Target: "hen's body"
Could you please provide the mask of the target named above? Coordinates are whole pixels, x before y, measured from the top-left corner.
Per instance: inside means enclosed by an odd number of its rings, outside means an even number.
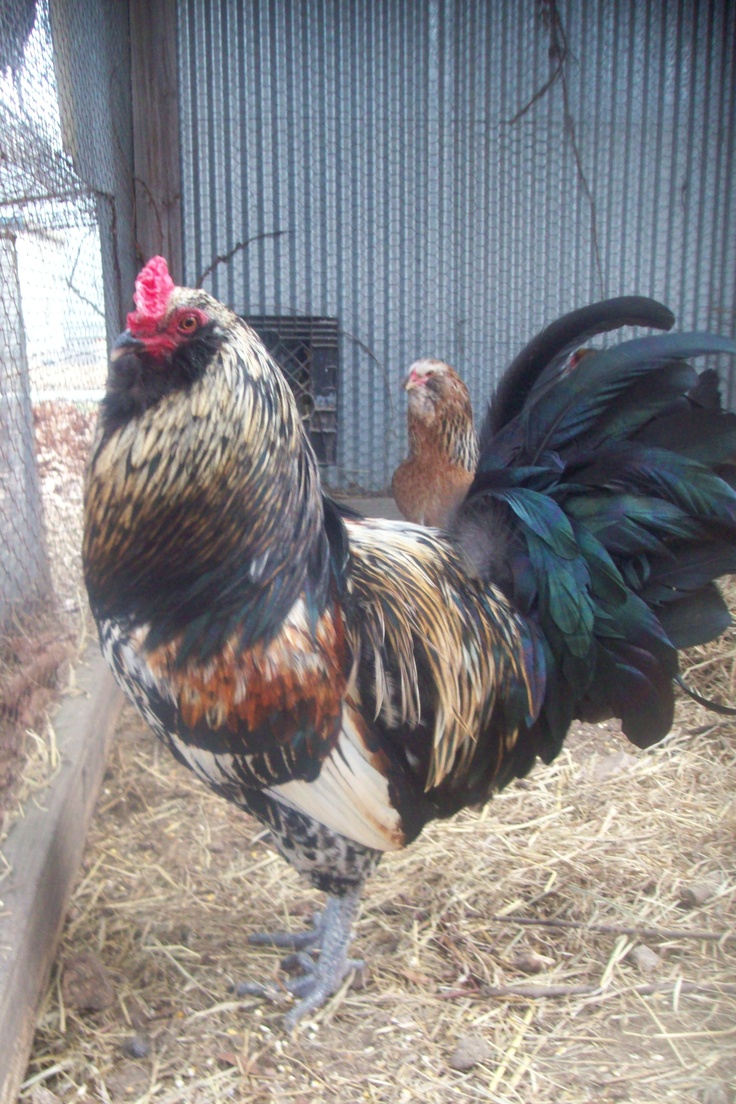
[[[664,736],[671,722],[677,647],[716,635],[726,623],[709,579],[736,566],[736,495],[709,468],[734,447],[733,417],[710,410],[706,445],[693,425],[689,450],[708,454],[704,465],[641,443],[621,457],[616,434],[646,434],[664,405],[675,437],[692,415],[696,373],[671,357],[730,345],[717,339],[657,338],[662,344],[592,356],[538,403],[533,396],[485,450],[453,538],[403,523],[344,519],[320,491],[318,468],[285,380],[249,327],[204,293],[157,286],[162,276],[151,261],[138,286],[138,311],[116,349],[86,483],[84,560],[87,586],[106,655],[120,683],[173,752],[219,793],[268,824],[283,855],[333,899],[313,940],[321,946],[319,966],[295,991],[304,998],[291,1015],[291,1023],[335,989],[345,969],[351,922],[362,881],[383,852],[409,844],[428,820],[477,802],[529,768],[537,757],[553,759],[573,717],[619,716],[631,738],[642,745]]]
[[[407,520],[419,524],[447,529],[451,527],[458,509],[472,482],[478,458],[478,447],[470,398],[466,387],[453,368],[440,360],[424,359],[414,363],[404,384],[408,397],[407,425],[409,442],[409,455],[393,473],[392,491],[399,510]]]

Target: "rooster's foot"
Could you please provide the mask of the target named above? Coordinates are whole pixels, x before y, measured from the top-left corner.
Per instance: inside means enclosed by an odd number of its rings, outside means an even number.
[[[351,940],[352,922],[358,907],[360,892],[358,888],[341,897],[331,896],[324,912],[316,918],[313,929],[293,936],[286,933],[258,933],[251,942],[295,949],[295,953],[287,957],[281,965],[287,971],[296,967],[303,971],[300,975],[284,983],[283,988],[299,1000],[284,1018],[285,1027],[290,1030],[308,1013],[317,1009],[338,989],[346,974],[364,966],[363,961],[348,958],[347,951]],[[278,1000],[284,994],[273,987],[244,982],[234,988],[237,996],[255,995]],[[320,952],[316,959],[305,951],[304,947],[313,947]]]
[[[317,912],[312,916],[312,928],[301,932],[275,931],[255,932],[248,935],[248,941],[251,945],[272,946],[298,952],[308,947],[319,946],[322,938],[322,931],[325,920],[325,913]]]

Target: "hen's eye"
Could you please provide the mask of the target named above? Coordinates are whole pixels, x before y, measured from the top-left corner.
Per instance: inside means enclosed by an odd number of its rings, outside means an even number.
[[[178,323],[178,327],[180,331],[187,334],[192,333],[199,327],[199,318],[194,314],[186,314],[179,319]]]

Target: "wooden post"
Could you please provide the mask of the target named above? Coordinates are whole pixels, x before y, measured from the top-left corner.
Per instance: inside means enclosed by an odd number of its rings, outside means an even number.
[[[142,262],[157,254],[165,256],[175,284],[183,281],[178,73],[177,66],[177,21],[176,0],[130,0],[130,25],[136,227],[137,246]]]
[[[90,820],[103,775],[107,747],[123,700],[94,642],[76,673],[81,696],[66,698],[53,721],[61,767],[40,800],[28,800],[24,817],[12,826],[2,849],[10,870],[0,886],[2,905],[0,912],[0,1104],[14,1104],[26,1069],[39,1009],[46,988],[71,890],[77,875]]]

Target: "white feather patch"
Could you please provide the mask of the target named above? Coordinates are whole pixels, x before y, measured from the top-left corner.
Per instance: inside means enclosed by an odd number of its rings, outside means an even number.
[[[367,847],[382,851],[397,850],[404,846],[404,835],[399,814],[391,805],[387,779],[373,764],[359,732],[350,716],[349,707],[344,706],[342,730],[336,747],[323,764],[319,777],[311,782],[295,780],[272,787],[265,792],[280,802],[309,816],[336,832]]]
[[[230,781],[236,777],[233,765],[234,757],[227,753],[220,753],[216,755],[210,751],[201,747],[186,743],[174,732],[170,732],[169,737],[190,768],[201,778],[215,784]]]

